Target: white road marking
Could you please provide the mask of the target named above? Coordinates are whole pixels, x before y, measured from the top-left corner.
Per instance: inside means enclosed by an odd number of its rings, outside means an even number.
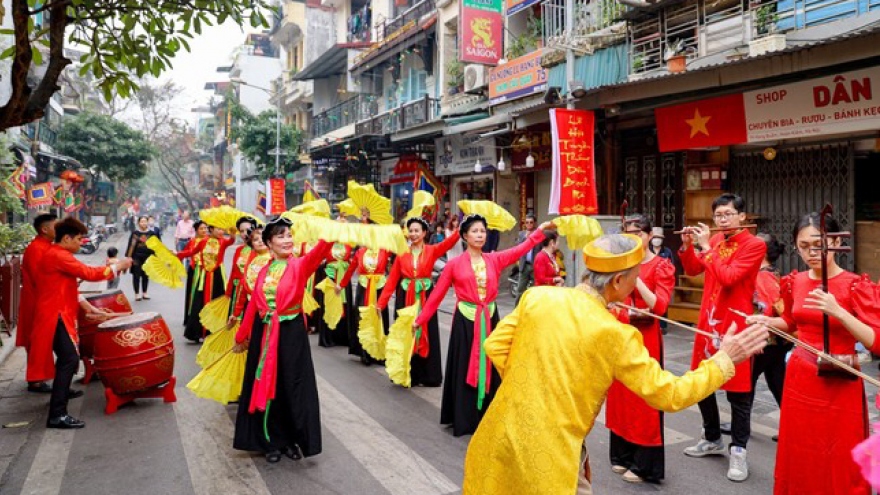
[[[77,430],[46,429],[43,437],[22,489],[20,495],[56,495],[60,492],[72,444]],[[83,399],[70,401],[68,414],[78,418],[83,403]],[[42,425],[35,425],[35,427],[42,427]]]

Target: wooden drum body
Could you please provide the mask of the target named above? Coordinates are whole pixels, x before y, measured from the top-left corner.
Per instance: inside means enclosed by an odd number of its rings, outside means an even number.
[[[86,317],[85,311],[80,307],[78,317],[78,331],[80,343],[80,355],[84,358],[90,358],[94,356],[94,345],[95,337],[98,331],[98,327],[102,321]],[[124,293],[120,290],[113,290],[104,293],[86,296],[86,300],[98,309],[107,309],[115,313],[132,313],[132,308]]]

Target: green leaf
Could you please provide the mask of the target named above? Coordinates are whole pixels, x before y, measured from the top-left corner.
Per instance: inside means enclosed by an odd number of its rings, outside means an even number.
[[[15,33],[14,29],[0,29],[0,35],[14,35]]]
[[[43,56],[41,51],[36,47],[31,46],[31,50],[32,54],[32,59],[33,61],[37,66],[42,65],[43,61]]]
[[[10,46],[1,53],[0,54],[0,59],[4,59],[11,58],[15,52],[15,46]]]

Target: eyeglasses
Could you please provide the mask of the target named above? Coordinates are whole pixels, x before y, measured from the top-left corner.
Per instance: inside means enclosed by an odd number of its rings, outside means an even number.
[[[739,214],[738,212],[725,212],[721,213],[717,213],[713,215],[714,220],[730,219]]]

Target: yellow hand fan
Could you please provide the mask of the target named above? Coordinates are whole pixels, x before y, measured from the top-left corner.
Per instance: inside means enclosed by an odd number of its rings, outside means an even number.
[[[331,212],[330,206],[326,199],[317,200],[305,202],[289,210],[290,212],[325,218],[330,218]]]
[[[204,369],[192,380],[187,384],[187,388],[191,390],[197,397],[213,400],[225,405],[238,400],[242,387],[247,357],[247,352],[234,353],[230,347],[226,352]]]
[[[369,247],[375,249],[383,249],[398,254],[408,252],[408,245],[401,229],[396,225],[372,225],[345,223],[322,218],[309,216],[291,212],[285,212],[282,216],[289,219],[293,224],[292,228],[295,243],[312,243],[322,240],[330,242],[339,242],[345,244]]]
[[[419,190],[414,193],[413,198],[413,207],[406,213],[405,218],[407,219],[415,217],[422,217],[425,208],[429,208],[434,206],[436,202],[434,196],[426,191]]]
[[[180,288],[184,285],[180,278],[174,276],[173,272],[168,265],[164,263],[156,256],[150,256],[143,265],[144,273],[152,280],[161,285],[174,289]]]
[[[502,207],[491,201],[485,200],[462,200],[457,203],[459,208],[465,215],[478,214],[486,218],[489,229],[501,231],[507,231],[514,227],[517,223],[514,217]]]
[[[336,205],[340,213],[346,216],[360,217],[360,209],[354,202],[351,198],[349,198],[341,202]]]
[[[220,228],[224,230],[234,230],[236,226],[236,222],[243,216],[250,216],[244,212],[226,205],[221,206],[202,210],[199,213],[199,218],[209,225],[216,228]]]
[[[384,197],[377,193],[372,184],[362,185],[350,180],[348,183],[348,195],[358,209],[356,216],[360,216],[360,211],[363,207],[369,210],[371,220],[378,224],[393,224],[394,220],[391,214],[391,204],[390,199]]]
[[[178,280],[186,278],[186,270],[183,264],[161,241],[158,237],[149,237],[145,245],[154,252],[147,261],[149,262],[150,259],[157,258],[157,262],[152,263],[155,265],[158,262],[165,266],[165,269],[170,272],[170,277]]]
[[[603,235],[603,229],[596,219],[584,215],[576,214],[554,218],[553,222],[557,227],[558,234],[566,237],[568,248],[574,250],[580,250],[590,242],[595,239]]]
[[[324,321],[331,330],[335,330],[343,314],[343,303],[340,295],[335,292],[335,284],[330,278],[326,278],[315,287],[324,292]]]
[[[235,345],[235,335],[240,325],[236,324],[230,329],[224,328],[218,331],[211,333],[205,340],[197,355],[196,360],[197,365],[204,368],[214,362]]]
[[[315,298],[312,293],[307,290],[303,293],[302,311],[307,315],[311,315],[315,310],[319,309],[320,305]]]
[[[214,299],[204,306],[199,315],[202,326],[212,333],[226,329],[228,321],[229,309],[231,302],[229,297],[224,295]]]
[[[407,388],[411,387],[411,360],[414,344],[414,338],[412,326],[415,321],[418,311],[418,305],[414,304],[397,311],[397,318],[390,328],[385,347],[386,371],[392,382]]]
[[[384,333],[383,322],[379,310],[374,306],[363,306],[358,308],[360,313],[359,329],[357,334],[360,342],[364,350],[375,359],[384,361],[386,353],[386,337]]]

